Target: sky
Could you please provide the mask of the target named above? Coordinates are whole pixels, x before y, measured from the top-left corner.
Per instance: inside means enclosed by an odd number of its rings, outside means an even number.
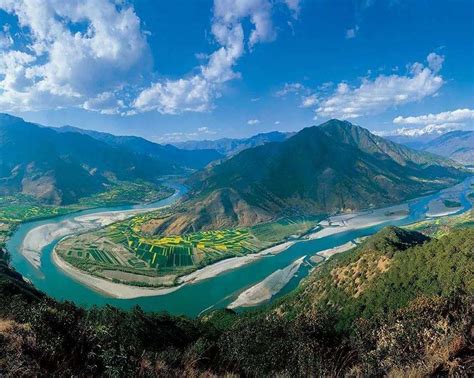
[[[122,135],[138,135],[160,143],[169,143],[190,140],[244,137],[274,130],[294,131],[335,118],[346,119],[381,135],[425,136],[453,130],[474,129],[474,2],[470,0],[343,0],[180,0],[166,1],[144,0],[0,0],[0,111],[20,116],[29,121],[52,126],[70,125]]]

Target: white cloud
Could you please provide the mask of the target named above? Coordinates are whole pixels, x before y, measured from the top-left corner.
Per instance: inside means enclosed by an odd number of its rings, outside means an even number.
[[[0,52],[0,75],[4,77],[0,82],[0,107],[4,110],[16,110],[20,111],[71,106],[83,107],[110,113],[117,112],[120,108],[110,109],[112,97],[126,85],[135,82],[147,66],[149,50],[146,39],[140,28],[140,21],[131,6],[120,5],[107,0],[67,0],[0,0],[0,8],[10,14],[15,15],[26,36],[27,45],[20,50],[8,49]],[[98,109],[101,100],[107,107]],[[8,47],[15,46],[11,42]]]
[[[346,39],[351,39],[355,38],[359,30],[359,26],[357,24],[355,27],[347,30],[346,33]]]
[[[434,114],[431,113],[426,115],[404,117],[400,116],[393,119],[394,124],[400,125],[423,126],[421,127],[405,127],[399,128],[394,131],[385,132],[386,135],[393,135],[416,136],[435,134],[441,134],[453,130],[465,128],[468,123],[472,124],[474,117],[474,110],[466,108],[464,109],[458,109],[451,111],[447,111]]]
[[[275,121],[274,123],[275,125],[279,125],[280,123],[280,121]]]
[[[245,51],[246,42],[242,23],[247,19],[252,26],[247,45],[251,51],[257,43],[273,41],[277,35],[271,17],[274,3],[269,0],[214,0],[213,17],[211,30],[216,41],[220,47],[209,56],[207,63],[198,67],[198,73],[176,80],[167,80],[154,83],[140,93],[133,105],[138,111],[145,111],[156,110],[165,114],[176,114],[185,111],[201,112],[208,111],[213,108],[215,99],[220,97],[223,86],[226,82],[240,77],[240,74],[234,71],[234,67]],[[299,9],[299,1],[291,0],[285,4],[294,12]]]
[[[440,135],[445,133],[451,131],[461,128],[464,124],[452,123],[447,123],[445,124],[432,124],[419,128],[406,128],[408,127],[399,128],[393,131],[374,132],[376,134],[382,136],[401,136],[416,137],[426,135]]]
[[[283,97],[289,94],[298,94],[302,92],[306,92],[306,89],[304,85],[298,82],[293,82],[295,83],[285,83],[282,89],[279,90],[274,94],[278,97]]]
[[[301,7],[300,0],[284,0],[288,8],[292,11],[294,19],[295,18],[297,18],[301,10]]]
[[[10,30],[10,26],[6,23],[3,27],[3,32],[0,32],[0,49],[6,49],[10,48],[13,44],[14,42],[9,30]]]
[[[320,106],[316,110],[316,116],[349,119],[369,115],[381,112],[389,108],[408,103],[422,100],[426,97],[435,95],[444,82],[442,78],[438,73],[441,68],[443,60],[442,57],[432,53],[428,57],[428,66],[418,63],[413,64],[410,68],[409,72],[404,76],[398,75],[381,75],[372,80],[365,78],[359,87],[352,88],[346,83],[340,83],[334,93],[320,102]]]
[[[314,94],[307,96],[303,96],[301,106],[302,107],[306,108],[311,107],[317,104],[318,100],[316,94]]]
[[[458,123],[462,121],[474,120],[474,110],[466,108],[462,109],[458,109],[451,111],[447,111],[439,113],[433,114],[432,113],[425,115],[404,117],[400,116],[396,117],[393,121],[394,124],[420,125],[439,124],[454,123]]]
[[[251,119],[247,121],[247,124],[250,125],[255,125],[260,123],[261,122],[257,119]]]

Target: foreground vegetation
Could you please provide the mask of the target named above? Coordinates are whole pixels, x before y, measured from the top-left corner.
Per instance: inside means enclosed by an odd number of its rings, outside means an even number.
[[[252,227],[194,232],[182,235],[154,235],[147,231],[148,220],[161,217],[166,219],[174,210],[165,209],[154,212],[139,215],[127,220],[113,224],[100,230],[66,239],[57,245],[56,251],[61,258],[77,268],[99,277],[128,284],[142,286],[166,286],[175,285],[177,277],[224,259],[254,253],[290,238],[306,233],[321,220],[323,216],[297,217],[286,218]]]
[[[474,291],[474,228],[459,228],[438,239],[432,239],[416,232],[390,227],[367,239],[355,249],[335,256],[313,271],[297,290],[268,307],[238,315],[232,311],[221,310],[196,320],[162,314],[145,314],[138,308],[128,312],[109,307],[84,310],[70,303],[59,303],[38,292],[7,266],[5,254],[0,263],[0,375],[27,376],[39,375],[194,376],[202,374],[237,374],[253,376],[292,376],[381,375],[408,376],[443,375],[472,376],[472,303]]]

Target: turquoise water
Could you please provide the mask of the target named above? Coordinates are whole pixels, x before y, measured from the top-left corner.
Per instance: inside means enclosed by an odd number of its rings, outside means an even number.
[[[80,215],[105,211],[164,206],[176,201],[185,191],[184,187],[176,185],[177,193],[167,199],[143,206],[126,206],[88,210],[51,219],[22,224],[7,243],[7,248],[12,257],[12,263],[16,270],[32,281],[35,286],[58,300],[69,300],[83,306],[102,305],[108,304],[127,309],[139,305],[146,311],[166,311],[173,314],[182,314],[194,317],[207,309],[225,307],[243,290],[259,282],[276,270],[285,267],[301,256],[308,255],[343,244],[356,238],[373,234],[388,224],[399,225],[409,224],[424,218],[427,210],[427,204],[433,199],[439,197],[439,193],[416,199],[408,202],[410,214],[404,219],[358,230],[354,230],[310,241],[299,241],[287,250],[277,255],[264,257],[256,261],[220,275],[194,284],[186,285],[174,292],[164,295],[132,299],[121,299],[109,298],[78,283],[66,275],[54,265],[51,259],[51,253],[56,241],[44,248],[41,260],[41,272],[37,271],[18,251],[22,241],[28,231],[42,224],[57,222]],[[460,199],[462,206],[458,214],[472,207],[467,197],[473,179],[471,178],[462,183],[463,189]],[[302,267],[295,278],[278,294],[283,295],[296,287],[300,281],[309,271],[309,267]]]

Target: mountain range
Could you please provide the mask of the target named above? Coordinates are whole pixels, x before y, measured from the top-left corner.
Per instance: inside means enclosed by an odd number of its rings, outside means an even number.
[[[454,183],[467,175],[454,161],[425,152],[420,152],[373,135],[368,130],[345,121],[331,120],[322,125],[306,128],[281,143],[270,143],[245,150],[219,164],[211,166],[193,175],[188,182],[192,189],[184,210],[167,219],[154,220],[149,228],[157,233],[181,233],[194,230],[235,226],[247,226],[286,215],[349,211],[396,203]]]
[[[239,152],[245,149],[259,146],[267,143],[276,142],[282,142],[296,133],[274,131],[273,132],[261,133],[248,138],[237,139],[225,138],[214,140],[190,141],[175,143],[176,146],[182,149],[191,150],[197,150],[210,149],[218,151],[221,154],[228,156],[234,155]]]
[[[201,168],[213,160],[222,157],[215,151],[188,151],[180,150],[173,146],[163,146],[135,137],[117,137],[109,134],[92,132],[74,128],[54,129],[27,122],[20,118],[0,113],[0,196],[19,193],[30,195],[45,203],[54,204],[68,204],[76,202],[83,197],[106,190],[112,184],[118,180],[128,181],[141,180],[152,182],[163,175],[180,174],[191,169]]]
[[[70,126],[65,126],[55,129],[59,132],[72,132],[86,135],[115,147],[125,149],[133,153],[146,156],[157,160],[164,164],[167,164],[178,168],[201,169],[211,162],[225,157],[213,148],[203,148],[194,150],[186,149],[181,149],[169,144],[163,145],[155,143],[143,138],[134,136],[118,136],[107,133],[81,129]]]
[[[386,138],[397,143],[403,144],[409,147],[423,151],[427,151],[442,156],[449,158],[465,165],[474,165],[474,131],[464,130],[455,130],[435,137],[431,136],[409,137],[411,136],[389,136]]]

